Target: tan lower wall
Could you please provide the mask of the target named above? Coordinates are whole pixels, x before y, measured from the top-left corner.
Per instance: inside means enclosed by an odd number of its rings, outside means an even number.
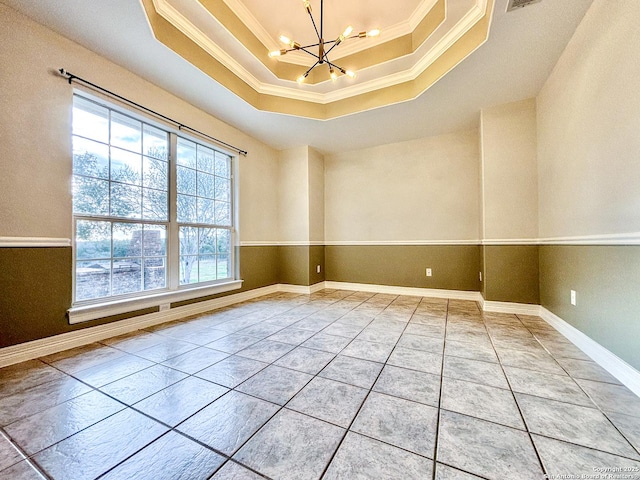
[[[279,270],[279,283],[307,286],[309,285],[310,260],[309,255],[309,246],[299,246],[278,246]]]
[[[480,247],[476,245],[378,245],[356,246],[325,246],[326,280],[344,282],[455,290],[478,291],[480,287],[478,274],[480,267]],[[426,277],[426,268],[432,268],[432,277]]]
[[[482,247],[482,263],[483,273],[482,292],[484,299],[490,301],[509,302],[529,304],[539,304],[539,281],[538,277],[539,269],[539,247],[535,245],[488,245]]]
[[[636,368],[640,370],[640,246],[540,246],[540,304]],[[572,306],[570,302],[570,290],[577,291],[577,306]]]
[[[309,285],[313,285],[317,283],[325,281],[326,278],[325,273],[325,246],[310,246],[309,251]],[[320,266],[320,273],[317,273],[317,266]]]

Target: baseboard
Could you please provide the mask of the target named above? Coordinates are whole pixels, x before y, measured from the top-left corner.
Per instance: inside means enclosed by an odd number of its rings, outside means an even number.
[[[536,304],[528,304],[505,302],[489,301],[482,299],[480,302],[483,311],[498,313],[515,314],[538,316],[540,315],[540,306]]]
[[[6,366],[88,344],[148,327],[202,313],[281,291],[278,285],[272,285],[210,300],[194,303],[160,312],[156,312],[114,322],[108,324],[90,327],[79,330],[6,347],[0,349],[0,368]]]
[[[310,294],[315,293],[325,288],[325,282],[320,282],[313,285],[307,286],[288,284],[277,284],[278,291],[283,292],[303,294]]]
[[[540,307],[540,317],[562,334],[581,350],[633,392],[640,397],[640,372],[610,351],[544,307]]]
[[[370,292],[371,293],[381,293],[395,295],[402,295],[428,297],[444,298],[475,301],[481,301],[482,298],[479,292],[473,291],[466,291],[439,289],[435,289],[411,287],[392,286],[373,284],[349,283],[345,282],[325,281],[324,288],[346,290]]]

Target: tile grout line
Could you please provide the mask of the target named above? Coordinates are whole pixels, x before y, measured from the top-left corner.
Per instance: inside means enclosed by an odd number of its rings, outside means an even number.
[[[4,427],[0,427],[0,437],[2,437],[19,453],[22,458],[21,460],[3,470],[3,471],[13,467],[23,461],[26,461],[28,465],[45,479],[50,480],[51,478],[46,472],[45,470],[41,468],[39,464],[27,454],[17,442],[13,441],[10,435],[5,431]]]
[[[439,432],[442,401],[442,396],[444,371],[446,344],[447,330],[449,311],[449,299],[447,299],[447,305],[445,315],[445,321],[442,352],[442,360],[440,374],[439,389],[438,404],[437,409],[436,424],[434,444],[433,463],[432,480],[436,480],[436,475],[437,465]]]

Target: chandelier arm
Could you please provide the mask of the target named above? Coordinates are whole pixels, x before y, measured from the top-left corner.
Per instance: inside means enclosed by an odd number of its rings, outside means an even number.
[[[319,60],[320,60],[319,56],[316,54],[312,52],[305,49],[305,47],[301,47],[299,50],[303,51],[308,54]]]
[[[343,68],[333,63],[328,60],[325,60],[326,62],[329,66],[334,68],[338,70],[342,73],[346,72],[345,71]]]
[[[315,67],[319,65],[319,61],[315,61],[317,62],[315,63],[305,72],[304,76],[306,77]]]
[[[320,40],[321,36],[321,35],[317,27],[312,13],[309,11],[308,13],[312,23],[315,31],[319,40]]]

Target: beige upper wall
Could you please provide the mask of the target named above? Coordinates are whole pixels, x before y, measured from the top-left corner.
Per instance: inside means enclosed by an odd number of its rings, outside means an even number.
[[[640,76],[638,21],[640,17],[640,3],[636,0],[595,0],[540,93],[537,105],[538,137],[540,237],[549,237],[640,232],[640,106],[640,89],[637,84]]]
[[[392,241],[396,242],[442,240],[478,240],[478,227],[479,157],[477,135],[474,130],[325,156],[325,236],[327,242]]]
[[[240,233],[242,240],[276,240],[278,235],[277,223],[272,220],[277,217],[277,152],[271,148],[96,54],[36,23],[0,3],[0,88],[1,93],[0,117],[0,236],[70,238],[72,230],[70,179],[72,173],[70,126],[73,88],[53,72],[61,67],[143,105],[248,151],[248,157],[239,157]]]
[[[309,173],[308,156],[309,147],[303,146],[279,152],[278,209],[278,215],[279,233],[278,240],[282,242],[309,242],[309,188],[308,177]]]
[[[536,107],[535,98],[483,109],[481,113],[481,188],[482,214],[481,225],[483,239],[534,239],[538,237],[538,200],[536,126]]]
[[[309,147],[308,151],[309,195],[309,240],[313,243],[324,242],[325,233],[324,228],[325,215],[324,208],[325,199],[324,194],[324,157],[317,151]]]

